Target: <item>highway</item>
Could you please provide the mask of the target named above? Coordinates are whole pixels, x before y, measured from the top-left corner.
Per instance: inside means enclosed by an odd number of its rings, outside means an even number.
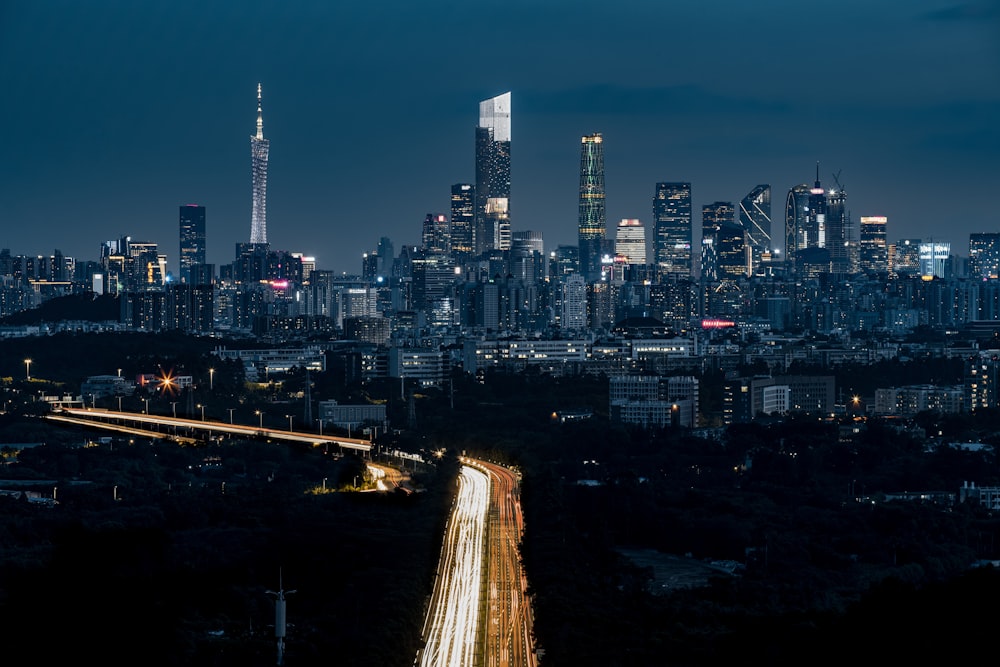
[[[477,632],[483,577],[483,556],[490,488],[489,476],[481,470],[464,465],[458,478],[459,488],[446,531],[433,593],[424,628],[425,644],[418,658],[420,667],[471,667],[476,664],[476,652],[479,644]]]
[[[174,437],[174,431],[182,436],[200,432],[204,435],[231,435],[308,443],[314,445],[333,444],[343,448],[369,452],[372,448],[371,441],[287,430],[264,428],[207,420],[176,418],[150,414],[89,408],[61,408],[46,417],[51,420],[78,423],[111,430],[122,431],[154,437]]]
[[[425,646],[418,656],[418,664],[423,667],[535,667],[538,660],[533,650],[531,613],[526,580],[520,564],[518,548],[523,530],[516,475],[506,468],[470,459],[462,459],[463,465],[459,479],[459,489],[443,543],[437,578],[424,628]]]

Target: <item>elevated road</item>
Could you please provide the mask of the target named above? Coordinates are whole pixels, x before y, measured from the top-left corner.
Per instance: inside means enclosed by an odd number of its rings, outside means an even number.
[[[343,448],[367,452],[372,449],[371,441],[287,430],[254,427],[207,420],[176,418],[150,414],[89,408],[61,408],[48,415],[46,419],[68,422],[151,437],[197,440],[195,433],[203,437],[217,435],[246,437],[306,443],[313,445],[331,444]]]

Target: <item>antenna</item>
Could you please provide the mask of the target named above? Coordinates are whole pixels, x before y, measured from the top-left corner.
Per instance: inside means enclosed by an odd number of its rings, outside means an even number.
[[[283,665],[284,649],[284,640],[286,632],[286,605],[285,596],[296,592],[296,590],[285,591],[283,588],[281,567],[279,570],[279,590],[276,592],[267,589],[266,594],[271,595],[275,597],[275,635],[277,642],[277,665]]]

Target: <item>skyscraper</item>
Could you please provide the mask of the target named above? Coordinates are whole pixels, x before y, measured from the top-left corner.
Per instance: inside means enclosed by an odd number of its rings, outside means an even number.
[[[510,235],[510,200],[511,92],[479,102],[479,123],[476,130],[475,252],[478,256],[490,248],[509,249]]]
[[[601,258],[605,244],[606,234],[603,140],[600,132],[582,137],[581,148],[578,230],[578,241],[580,252],[581,272],[587,281],[598,279],[601,273]]]
[[[1000,277],[1000,233],[995,232],[985,233],[970,233],[969,252],[969,262],[970,276],[976,280],[994,280]]]
[[[206,264],[206,218],[205,207],[193,204],[179,206],[179,262],[180,280],[184,283],[191,283],[191,266]]]
[[[428,213],[425,218],[422,229],[422,245],[425,253],[435,255],[448,255],[451,251],[451,231],[448,217],[442,214]]]
[[[829,248],[831,261],[831,271],[838,273],[847,273],[850,266],[850,246],[851,236],[849,215],[846,207],[847,191],[837,182],[837,188],[830,189],[826,194],[826,214],[825,218],[826,230],[825,247]]]
[[[718,280],[718,256],[719,232],[723,225],[731,226],[735,225],[735,212],[732,202],[715,202],[702,207],[702,233],[701,274],[704,279],[712,281]]]
[[[771,252],[771,189],[769,184],[759,184],[741,200],[739,218],[741,225],[747,233],[751,249],[752,272],[755,274],[764,254]]]
[[[859,251],[859,267],[862,272],[869,273],[887,273],[889,268],[888,261],[888,251],[886,235],[887,216],[864,216],[860,218]]]
[[[826,248],[827,232],[826,224],[827,202],[826,192],[821,185],[819,174],[819,166],[817,162],[816,173],[816,180],[813,187],[809,190],[808,207],[802,243],[800,247],[811,248],[817,247]]]
[[[786,198],[784,246],[785,260],[790,272],[794,272],[796,268],[796,252],[807,247],[805,242],[810,192],[809,186],[805,184],[799,184],[790,189]]]
[[[256,136],[251,136],[252,182],[252,210],[250,244],[267,244],[266,217],[266,197],[269,148],[269,140],[264,138],[262,128],[261,85],[257,85],[257,111]]]
[[[646,254],[645,228],[639,219],[623,219],[618,223],[615,246],[615,254],[624,256],[630,265],[645,265],[647,261]]]
[[[692,266],[691,256],[692,232],[691,186],[690,182],[657,182],[653,205],[654,231],[654,263],[660,275],[673,274],[690,275]]]
[[[475,187],[470,184],[461,183],[452,185],[451,192],[451,242],[452,252],[456,257],[460,261],[473,255],[475,248]]]

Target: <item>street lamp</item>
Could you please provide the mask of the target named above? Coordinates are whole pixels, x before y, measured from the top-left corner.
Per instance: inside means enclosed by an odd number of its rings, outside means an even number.
[[[122,377],[121,376],[122,369],[118,367],[117,372],[118,377]]]
[[[148,405],[148,398],[142,398],[142,401],[143,399],[145,405],[144,414],[149,414]]]
[[[255,414],[259,416],[259,427],[262,431],[263,427],[263,414],[264,414],[261,410],[257,410],[256,409]]]
[[[202,404],[198,404],[197,408],[200,408],[201,412],[201,420],[205,422],[205,408],[206,406]]]
[[[230,424],[233,424],[233,413],[235,409],[235,408],[228,408],[230,419]]]
[[[24,361],[26,368],[26,380],[30,380],[30,366],[32,362],[31,358],[26,358]]]
[[[210,389],[211,391],[214,387],[214,368],[210,368],[209,370],[210,378]]]
[[[171,402],[173,419],[174,418],[176,418],[176,406],[177,402]]]
[[[122,410],[121,402],[122,400],[122,396],[118,395],[120,396],[117,396],[118,404],[118,412],[121,412]]]
[[[289,430],[291,433],[293,429],[292,426],[292,422],[294,415],[286,415],[289,421]]]

